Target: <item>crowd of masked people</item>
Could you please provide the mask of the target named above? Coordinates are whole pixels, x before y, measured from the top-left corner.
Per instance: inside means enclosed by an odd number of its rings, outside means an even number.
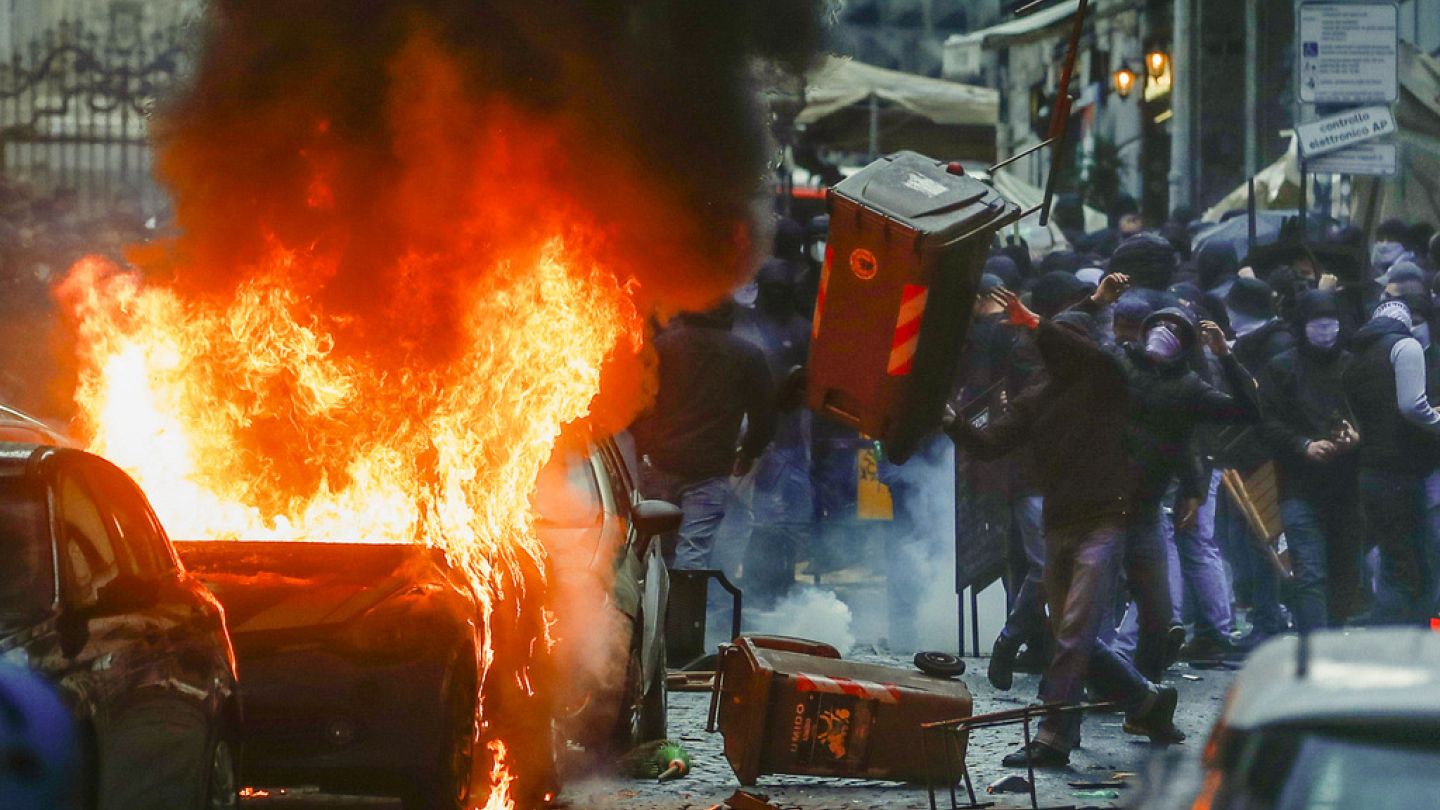
[[[1164,671],[1179,658],[1209,666],[1239,657],[1273,634],[1348,625],[1425,623],[1440,609],[1440,410],[1440,348],[1430,340],[1440,298],[1440,239],[1431,225],[1386,221],[1369,244],[1352,228],[1305,238],[1294,226],[1283,229],[1278,242],[1253,249],[1196,235],[1182,216],[1154,233],[1133,218],[1112,232],[1073,238],[1073,244],[1115,245],[1112,253],[1060,252],[1034,264],[1022,249],[1000,247],[987,260],[948,433],[971,459],[972,484],[1004,493],[1025,571],[1012,579],[1007,620],[993,648],[988,677],[997,688],[1010,689],[1021,648],[1043,651],[1042,702],[1115,701],[1127,712],[1126,730],[1166,743],[1184,738],[1172,723],[1178,694],[1162,684]],[[1079,714],[1048,716],[1030,747],[1008,755],[1006,765],[1065,765],[1080,736]],[[1266,525],[1266,512],[1278,512],[1278,526]]]
[[[952,441],[965,463],[961,490],[996,495],[1013,541],[1005,627],[995,642],[987,676],[998,689],[1009,689],[1025,655],[1039,663],[1044,702],[1115,701],[1127,712],[1126,729],[1164,743],[1184,738],[1173,722],[1178,696],[1162,679],[1176,660],[1223,666],[1274,634],[1354,624],[1422,623],[1440,609],[1440,410],[1440,348],[1430,340],[1440,298],[1440,239],[1431,225],[1386,221],[1370,239],[1351,227],[1306,234],[1291,226],[1260,248],[1211,238],[1183,210],[1152,231],[1131,208],[1098,233],[1066,232],[1073,248],[1035,257],[1024,243],[1002,237],[985,263],[945,431],[907,465],[877,464],[894,498],[894,520],[882,525],[893,649],[913,648],[916,580],[928,563],[921,490],[936,475],[935,452]],[[770,607],[794,585],[802,558],[807,572],[825,571],[855,526],[856,456],[867,440],[798,406],[826,225],[821,217],[807,228],[783,221],[752,285],[710,312],[684,314],[658,332],[659,384],[655,405],[633,426],[646,494],[679,503],[686,516],[669,561],[675,569],[719,569],[740,580],[749,606]],[[1007,764],[1064,765],[1080,738],[1080,714],[1049,716],[1031,747],[1007,756]]]

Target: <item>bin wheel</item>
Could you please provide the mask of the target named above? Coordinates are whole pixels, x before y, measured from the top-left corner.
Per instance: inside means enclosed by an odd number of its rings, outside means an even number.
[[[913,664],[924,674],[940,678],[954,678],[964,674],[966,670],[966,664],[964,660],[956,656],[947,653],[931,651],[916,653]]]

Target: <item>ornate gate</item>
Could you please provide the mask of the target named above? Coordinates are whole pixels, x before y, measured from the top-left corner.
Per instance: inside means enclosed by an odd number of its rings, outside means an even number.
[[[151,176],[151,153],[147,133],[150,112],[189,70],[193,35],[187,26],[173,25],[144,29],[142,9],[137,3],[117,2],[110,7],[109,19],[98,24],[65,20],[16,51],[8,63],[0,63],[0,165],[6,178],[29,183],[40,196],[72,195],[79,214],[89,215],[123,206],[146,217],[161,213],[167,203]]]

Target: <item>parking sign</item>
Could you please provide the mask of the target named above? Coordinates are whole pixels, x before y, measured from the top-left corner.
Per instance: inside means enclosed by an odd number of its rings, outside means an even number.
[[[1393,3],[1312,3],[1301,5],[1298,24],[1299,62],[1299,98],[1305,104],[1392,104],[1398,99],[1398,9]]]

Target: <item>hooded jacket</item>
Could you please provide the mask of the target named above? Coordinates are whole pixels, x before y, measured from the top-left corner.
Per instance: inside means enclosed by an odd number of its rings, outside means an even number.
[[[729,331],[731,321],[714,313],[685,314],[655,337],[659,383],[655,404],[632,425],[639,454],[649,457],[655,467],[688,483],[729,475],[735,461],[737,443],[742,457],[757,459],[775,434],[774,389],[766,358],[759,348]]]
[[[1196,426],[1206,423],[1245,424],[1258,422],[1260,413],[1254,383],[1233,355],[1221,359],[1220,368],[1229,394],[1205,381],[1184,356],[1162,365],[1148,358],[1141,347],[1130,347],[1125,353],[1132,409],[1127,441],[1135,488],[1132,501],[1138,515],[1158,505],[1173,479],[1179,476],[1183,496],[1204,498],[1192,441]],[[1163,321],[1180,324],[1182,344],[1188,348],[1197,345],[1199,335],[1189,313],[1179,308],[1165,308],[1151,314],[1142,325],[1142,333]]]
[[[1412,403],[1401,403],[1397,388],[1395,361],[1398,345],[1407,340],[1413,341],[1409,327],[1399,320],[1388,317],[1375,317],[1358,330],[1352,341],[1353,361],[1342,378],[1347,402],[1355,418],[1361,441],[1358,453],[1358,463],[1361,468],[1424,476],[1434,469],[1437,457],[1435,436],[1404,416],[1402,409]]]
[[[1261,434],[1277,463],[1282,497],[1312,497],[1332,493],[1344,498],[1354,487],[1355,458],[1353,453],[1325,462],[1314,462],[1305,457],[1309,442],[1330,439],[1342,421],[1354,421],[1346,401],[1343,377],[1354,358],[1340,343],[1328,350],[1316,348],[1302,338],[1296,346],[1279,354],[1269,362],[1261,379],[1260,391],[1264,415]],[[1333,294],[1316,291],[1305,294],[1297,303],[1295,323],[1302,336],[1306,323],[1324,317],[1341,318],[1341,305]]]
[[[1013,401],[1009,411],[980,429],[960,419],[950,428],[950,435],[964,450],[981,459],[997,458],[1028,442],[1034,460],[1037,483],[1044,500],[1044,524],[1048,532],[1083,533],[1108,523],[1121,526],[1128,515],[1131,486],[1124,438],[1128,392],[1125,370],[1117,358],[1081,332],[1094,329],[1042,319],[1035,339],[1045,365],[1044,381],[1026,390]]]

